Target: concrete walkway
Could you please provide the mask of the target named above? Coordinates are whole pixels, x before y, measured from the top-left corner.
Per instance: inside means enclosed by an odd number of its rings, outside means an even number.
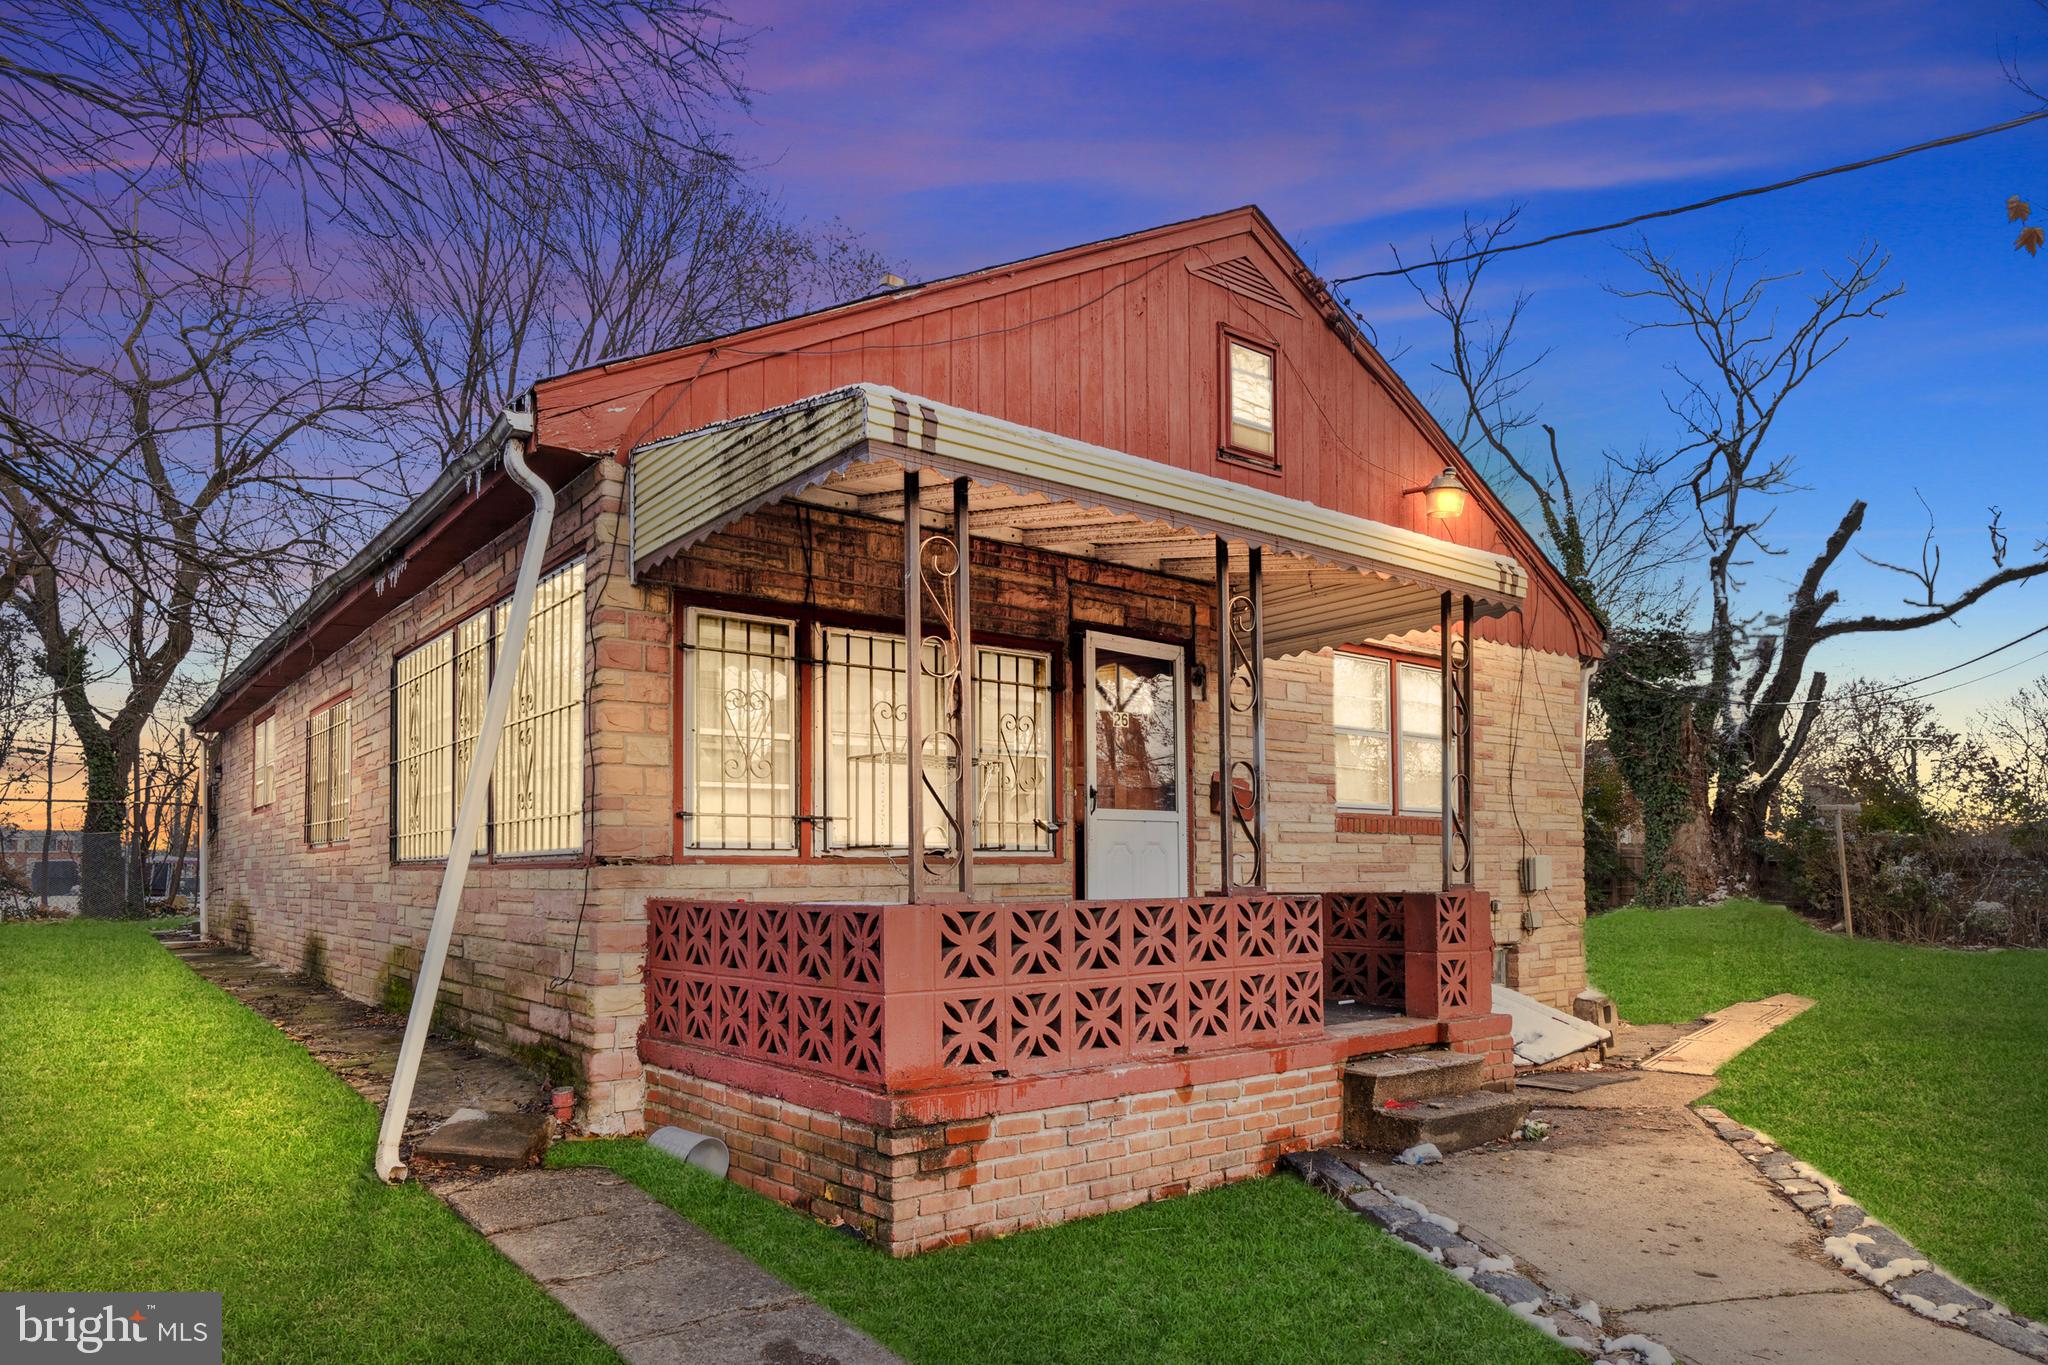
[[[1547,1141],[1477,1148],[1428,1167],[1402,1167],[1374,1154],[1347,1154],[1358,1168],[1387,1187],[1463,1224],[1521,1260],[1554,1292],[1600,1305],[1607,1335],[1640,1332],[1696,1365],[1740,1365],[1853,1362],[1857,1365],[2021,1365],[2025,1357],[1978,1337],[1920,1318],[1825,1258],[1817,1230],[1688,1106],[1716,1084],[1710,1077],[1639,1071],[1629,1080],[1574,1094],[1528,1090],[1542,1107],[1533,1115],[1553,1125]]]
[[[367,1006],[241,952],[195,940],[166,940],[166,948],[199,974],[266,1018],[354,1088],[372,1105],[381,1107],[388,1093],[405,1018]],[[512,1061],[451,1038],[430,1036],[422,1060],[407,1130],[408,1142],[463,1107],[491,1113],[538,1112],[546,1102],[541,1076]]]
[[[887,1349],[613,1173],[595,1167],[550,1171],[529,1171],[442,1185],[438,1191],[458,1212],[634,1365],[891,1365],[899,1360]]]

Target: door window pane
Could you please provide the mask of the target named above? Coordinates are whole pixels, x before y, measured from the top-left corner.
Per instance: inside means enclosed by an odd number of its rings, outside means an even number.
[[[1099,809],[1171,811],[1179,809],[1179,709],[1173,660],[1102,650],[1096,652],[1091,701],[1094,753],[1094,803]]]

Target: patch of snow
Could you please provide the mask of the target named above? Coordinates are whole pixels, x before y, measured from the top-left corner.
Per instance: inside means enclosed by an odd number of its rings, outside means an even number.
[[[1456,1233],[1461,1229],[1458,1222],[1443,1215],[1433,1213],[1423,1203],[1408,1196],[1396,1194],[1392,1196],[1392,1202],[1447,1232]]]
[[[1608,1351],[1632,1351],[1646,1365],[1675,1365],[1675,1358],[1667,1348],[1647,1337],[1637,1334],[1630,1334],[1606,1340],[1602,1348]]]
[[[1475,1274],[1475,1266],[1457,1266],[1450,1269],[1453,1275],[1463,1281],[1470,1282]]]
[[[1432,1143],[1424,1142],[1408,1148],[1394,1158],[1395,1163],[1416,1166],[1439,1163],[1442,1159],[1442,1152]]]
[[[1954,1303],[1937,1305],[1924,1297],[1912,1294],[1899,1294],[1896,1300],[1921,1316],[1943,1323],[1953,1323],[1959,1321],[1966,1311],[1962,1305]]]
[[[1515,1270],[1516,1263],[1512,1257],[1506,1256],[1487,1257],[1480,1260],[1474,1268],[1479,1271],[1502,1272],[1510,1272]]]
[[[1596,1302],[1589,1299],[1577,1305],[1573,1312],[1580,1318],[1596,1329],[1601,1329],[1604,1325],[1600,1308]]]

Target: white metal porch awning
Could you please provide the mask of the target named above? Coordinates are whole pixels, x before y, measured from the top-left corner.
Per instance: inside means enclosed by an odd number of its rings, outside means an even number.
[[[630,468],[631,553],[643,573],[762,506],[790,499],[901,521],[905,469],[969,480],[972,534],[1208,582],[1215,576],[1214,540],[1266,550],[1264,612],[1265,653],[1273,658],[1436,627],[1444,591],[1472,597],[1476,616],[1501,615],[1527,595],[1527,574],[1510,558],[863,382],[780,408],[649,443],[633,452]],[[951,495],[942,484],[933,488],[933,519]]]

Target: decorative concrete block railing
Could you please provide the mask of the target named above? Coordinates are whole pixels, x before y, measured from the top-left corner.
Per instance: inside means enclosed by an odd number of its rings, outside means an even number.
[[[1324,898],[1316,894],[1252,894],[1179,900],[975,902],[880,906],[752,902],[650,902],[644,1038],[891,1091],[979,1079],[1051,1073],[1308,1039],[1323,1033]]]
[[[1415,1018],[1465,1018],[1491,1014],[1492,944],[1489,898],[1470,886],[1430,892],[1330,892],[1323,895],[1323,933],[1330,997],[1398,1010]]]

